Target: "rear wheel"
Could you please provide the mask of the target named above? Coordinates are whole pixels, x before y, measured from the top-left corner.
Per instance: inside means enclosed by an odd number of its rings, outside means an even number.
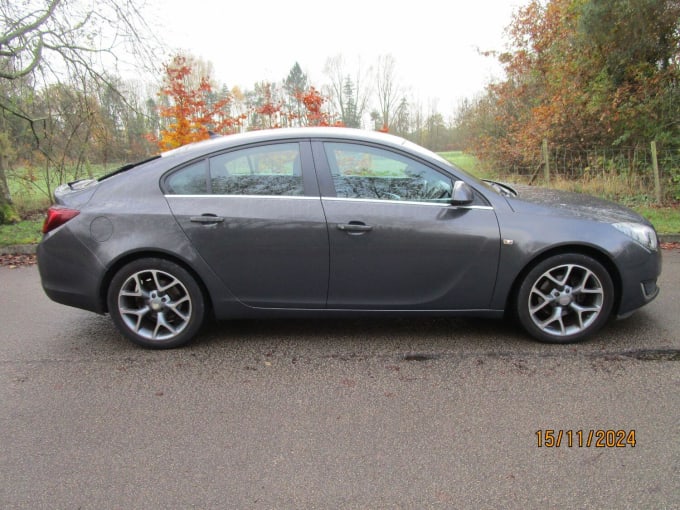
[[[149,348],[173,348],[186,344],[199,330],[203,322],[205,314],[204,298],[200,288],[193,276],[177,264],[163,259],[153,258],[135,260],[123,267],[113,278],[108,290],[107,301],[109,312],[116,326],[124,335],[137,344]]]
[[[605,268],[597,261],[590,257],[580,254],[564,254],[551,257],[537,264],[525,277],[518,290],[516,302],[516,313],[523,327],[535,338],[541,341],[553,343],[568,343],[582,340],[599,330],[607,321],[612,311],[614,300],[614,288],[611,277]]]

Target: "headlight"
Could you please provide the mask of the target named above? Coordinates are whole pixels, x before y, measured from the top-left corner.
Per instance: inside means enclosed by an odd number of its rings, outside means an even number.
[[[656,251],[658,248],[658,239],[654,229],[646,225],[638,223],[626,222],[612,224],[614,227],[644,247],[652,251]]]

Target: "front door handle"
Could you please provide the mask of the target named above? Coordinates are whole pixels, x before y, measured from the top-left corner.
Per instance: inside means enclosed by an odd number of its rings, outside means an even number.
[[[208,224],[214,224],[224,222],[225,218],[211,214],[204,214],[200,216],[194,216],[190,217],[190,221],[195,223]]]
[[[337,228],[342,231],[346,232],[350,234],[359,234],[369,232],[374,228],[370,225],[366,225],[365,223],[356,221],[352,221],[346,224],[337,224]]]

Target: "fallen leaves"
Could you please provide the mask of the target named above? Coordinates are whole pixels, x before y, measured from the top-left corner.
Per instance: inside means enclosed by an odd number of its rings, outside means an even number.
[[[7,267],[11,269],[15,269],[21,267],[25,267],[35,265],[37,262],[35,254],[0,254],[0,267]]]

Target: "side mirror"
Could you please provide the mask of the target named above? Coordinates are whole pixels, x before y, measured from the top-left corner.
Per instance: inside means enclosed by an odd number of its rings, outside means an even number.
[[[472,203],[474,199],[474,191],[468,184],[461,180],[455,182],[453,189],[452,197],[451,202],[452,205],[466,205]]]

